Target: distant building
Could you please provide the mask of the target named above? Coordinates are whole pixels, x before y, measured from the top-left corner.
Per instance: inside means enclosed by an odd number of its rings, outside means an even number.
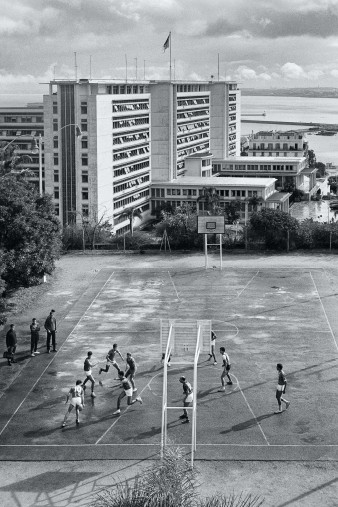
[[[21,167],[29,169],[35,175],[29,176],[30,181],[39,186],[39,154],[32,154],[32,140],[44,134],[44,112],[42,103],[34,103],[19,107],[0,107],[0,141],[5,145],[13,141],[12,145],[17,147],[16,154],[22,157]],[[43,176],[42,187],[44,190],[44,160],[42,157],[42,168]]]
[[[292,157],[249,157],[244,156],[242,157],[232,157],[221,160],[214,158],[212,162],[212,171],[213,175],[223,177],[241,177],[274,178],[276,181],[276,189],[281,190],[291,184],[296,188],[309,193],[316,185],[316,169],[309,169],[307,166],[307,159],[303,157],[302,158]]]
[[[303,157],[307,158],[308,148],[308,144],[305,133],[294,131],[281,132],[269,131],[260,131],[249,136],[249,143],[248,156],[254,156],[265,157],[269,156],[276,157]]]
[[[240,221],[246,223],[254,207],[250,202],[250,198],[257,197],[260,201],[258,206],[259,210],[263,207],[274,209],[279,209],[286,212],[289,212],[289,200],[290,194],[277,192],[275,188],[276,178],[232,177],[225,178],[205,177],[186,177],[184,178],[178,178],[165,182],[153,182],[151,189],[151,213],[154,217],[160,208],[166,205],[174,209],[184,203],[188,203],[196,206],[200,213],[206,213],[206,204],[202,199],[198,200],[199,197],[203,195],[205,188],[213,188],[219,197],[218,205],[223,208],[230,202],[235,200],[241,202],[240,215]]]

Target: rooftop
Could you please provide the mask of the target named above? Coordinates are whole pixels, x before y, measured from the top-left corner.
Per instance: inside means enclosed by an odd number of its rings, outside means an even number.
[[[266,188],[268,187],[277,180],[274,178],[254,178],[246,177],[244,178],[238,177],[183,177],[181,178],[177,178],[170,181],[160,182],[153,182],[151,186],[176,186],[183,187],[187,186],[194,187],[192,186],[201,187],[256,187]]]
[[[255,156],[251,157],[247,156],[233,156],[228,158],[220,159],[214,159],[214,163],[224,162],[235,163],[259,163],[263,164],[274,163],[278,162],[279,163],[291,163],[302,162],[307,159],[304,157],[275,157],[271,156],[259,157]]]

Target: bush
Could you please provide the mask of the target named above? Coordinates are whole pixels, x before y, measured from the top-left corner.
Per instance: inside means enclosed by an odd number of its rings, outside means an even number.
[[[198,498],[197,490],[198,484],[197,477],[198,473],[184,456],[184,451],[178,447],[173,446],[165,448],[163,459],[153,465],[134,481],[119,483],[115,488],[98,493],[98,500],[94,503],[94,507],[258,507],[263,505],[264,499],[250,494],[245,495],[241,494],[237,495],[233,493],[228,496],[224,495],[215,495],[204,500]]]

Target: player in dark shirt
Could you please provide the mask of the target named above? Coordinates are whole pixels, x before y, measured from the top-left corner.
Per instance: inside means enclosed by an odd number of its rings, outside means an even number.
[[[289,408],[290,402],[283,398],[282,395],[285,394],[287,381],[283,370],[283,366],[280,362],[276,366],[276,367],[278,374],[278,381],[276,393],[276,398],[278,403],[279,409],[273,413],[278,414],[282,413],[282,404],[281,402],[285,403],[285,410]]]
[[[132,400],[133,393],[133,389],[131,383],[126,377],[123,371],[119,371],[118,375],[122,385],[123,389],[118,398],[117,403],[117,409],[114,413],[114,415],[119,415],[121,411],[120,408],[121,401],[126,395],[127,397],[127,403],[128,405],[132,405],[136,402],[143,403],[141,398],[139,395],[136,399]]]

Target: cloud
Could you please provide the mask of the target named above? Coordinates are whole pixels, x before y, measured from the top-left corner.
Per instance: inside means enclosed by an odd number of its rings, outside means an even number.
[[[305,78],[306,74],[301,66],[291,62],[287,62],[289,63],[284,64],[281,68],[282,75],[287,79],[294,79]]]
[[[234,76],[234,79],[242,82],[244,81],[248,81],[252,80],[257,81],[271,81],[271,75],[266,72],[258,72],[255,70],[246,66],[241,66],[236,69]]]

